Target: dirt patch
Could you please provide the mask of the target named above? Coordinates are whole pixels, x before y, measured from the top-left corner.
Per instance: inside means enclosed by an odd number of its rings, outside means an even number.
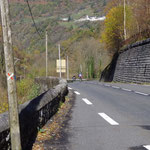
[[[62,103],[60,107],[58,112],[48,122],[38,133],[36,140],[33,146],[32,150],[66,150],[68,149],[66,145],[67,145],[68,141],[68,136],[67,131],[68,123],[71,117],[72,110],[70,109],[72,108],[74,104],[75,96],[72,91],[69,91],[69,95],[66,98],[66,99],[65,103]]]

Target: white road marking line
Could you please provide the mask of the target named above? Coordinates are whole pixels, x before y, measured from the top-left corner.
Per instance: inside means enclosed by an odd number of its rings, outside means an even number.
[[[72,88],[70,87],[67,88],[70,90],[72,90]]]
[[[122,90],[130,92],[133,90],[122,88]]]
[[[74,91],[75,94],[80,95],[80,93],[76,91]]]
[[[109,87],[111,86],[107,84],[106,84],[103,85]]]
[[[111,86],[114,88],[119,89],[120,87],[115,86]]]
[[[148,150],[150,150],[150,145],[144,145],[142,146]]]
[[[104,113],[98,113],[99,115],[109,123],[112,125],[119,125],[119,123],[118,123],[112,119],[107,115]]]
[[[143,85],[144,86],[148,87],[149,86],[150,86],[150,85]]]
[[[82,98],[82,99],[86,104],[91,105],[93,104],[86,98]]]
[[[144,93],[136,91],[133,91],[137,94],[144,95],[144,96],[148,96],[149,94]]]

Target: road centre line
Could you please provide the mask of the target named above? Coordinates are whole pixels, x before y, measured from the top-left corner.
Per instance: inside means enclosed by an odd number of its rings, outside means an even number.
[[[74,91],[75,94],[80,95],[80,93],[76,91]]]
[[[111,86],[107,84],[106,84],[103,85],[109,87]]]
[[[150,145],[144,145],[142,146],[148,150],[150,150]]]
[[[98,113],[102,118],[112,125],[119,125],[119,123],[118,123],[111,118],[107,115],[104,113]]]
[[[67,88],[70,90],[72,90],[72,88],[70,87]]]
[[[148,96],[149,94],[144,93],[136,91],[133,91],[137,94],[144,95],[144,96]]]
[[[125,91],[131,92],[132,90],[124,88],[120,88]]]
[[[93,104],[86,98],[82,98],[82,99],[86,104],[91,105]]]

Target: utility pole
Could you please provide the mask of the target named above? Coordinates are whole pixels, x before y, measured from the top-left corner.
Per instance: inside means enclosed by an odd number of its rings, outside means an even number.
[[[22,67],[24,68],[24,80],[26,75],[25,74],[26,72],[25,71],[26,67]]]
[[[80,63],[80,71],[82,74],[82,65]]]
[[[61,79],[61,61],[60,48],[60,44],[58,44],[59,54],[59,67],[60,77]]]
[[[47,78],[48,70],[48,40],[47,29],[46,31],[46,76]]]
[[[69,64],[68,55],[67,58],[67,80],[69,80]]]
[[[88,73],[89,75],[88,71],[88,67],[87,70],[87,80],[88,78]]]
[[[16,87],[16,83],[14,77],[14,61],[12,45],[11,30],[9,8],[9,4],[8,0],[2,0],[0,1],[1,13],[2,24],[3,34],[4,47],[5,63],[6,68],[7,84],[8,97],[9,107],[9,122],[10,126],[11,144],[11,149],[14,150],[21,150],[20,131],[19,122],[18,107],[17,100]]]
[[[126,0],[124,0],[124,39],[126,40],[127,39],[126,28]]]

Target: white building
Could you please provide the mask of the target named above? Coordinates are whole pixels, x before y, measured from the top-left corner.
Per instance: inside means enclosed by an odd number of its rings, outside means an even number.
[[[91,17],[90,17],[87,15],[86,17],[78,19],[79,20],[75,20],[75,22],[79,22],[88,21],[94,22],[95,21],[103,21],[107,18],[105,16],[101,17],[95,17],[97,16]]]

